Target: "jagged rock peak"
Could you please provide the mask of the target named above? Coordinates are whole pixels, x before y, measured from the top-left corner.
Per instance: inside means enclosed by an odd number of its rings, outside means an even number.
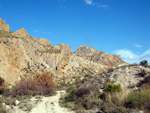
[[[61,50],[61,53],[66,54],[72,54],[73,52],[72,48],[70,48],[72,47],[66,44],[62,43],[62,44],[57,45],[53,48],[60,50]]]
[[[99,51],[91,47],[87,46],[80,45],[78,48],[79,49],[75,52],[80,53],[82,52],[83,53],[94,53],[99,52]]]
[[[7,22],[3,21],[0,17],[0,30],[4,31],[9,32],[9,25],[5,23]]]
[[[28,33],[25,29],[26,28],[22,28],[22,29],[16,31],[12,33],[12,35],[16,35],[14,36],[25,38],[30,37],[30,35]]]
[[[39,38],[41,39],[38,39],[38,41],[41,45],[48,46],[53,46],[50,42],[50,41],[43,38]]]

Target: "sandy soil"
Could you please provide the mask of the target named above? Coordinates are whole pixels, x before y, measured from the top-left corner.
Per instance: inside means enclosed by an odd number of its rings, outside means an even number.
[[[64,91],[57,91],[57,95],[49,97],[43,97],[42,101],[37,105],[36,104],[35,108],[32,109],[30,113],[76,113],[66,108],[63,108],[59,106],[59,100],[61,96],[61,93],[64,93]]]

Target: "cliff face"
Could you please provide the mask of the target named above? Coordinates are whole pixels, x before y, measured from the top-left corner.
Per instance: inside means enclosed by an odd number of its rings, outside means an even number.
[[[147,83],[149,83],[150,73],[150,69],[142,66],[130,64],[127,64],[123,66],[119,66],[113,69],[111,69],[106,73],[97,74],[93,75],[87,76],[82,77],[82,79],[78,84],[78,88],[82,88],[89,87],[93,87],[88,89],[90,90],[94,90],[92,89],[93,88],[98,89],[101,91],[103,91],[107,83],[109,83],[120,84],[122,88],[123,89],[127,91],[138,89],[140,87],[144,84]],[[72,80],[70,79],[66,80],[66,82],[71,83],[69,82],[74,80],[73,79],[73,77]]]
[[[12,33],[11,34],[21,38],[22,36],[22,38],[26,38],[30,37],[30,36],[24,28],[21,29]]]
[[[0,30],[4,31],[9,32],[9,25],[7,25],[5,21],[3,21],[0,17]]]
[[[16,36],[16,38],[4,37],[0,37],[0,68],[1,68],[0,72],[0,76],[4,78],[7,81],[12,84],[19,80],[20,80],[21,77],[34,75],[34,73],[38,72],[42,72],[46,71],[50,72],[53,76],[57,77],[70,76],[75,76],[89,74],[94,74],[99,73],[110,68],[115,67],[121,64],[122,64],[126,63],[121,60],[120,56],[113,56],[103,52],[98,51],[93,48],[85,46],[80,46],[74,54],[71,48],[71,47],[65,44],[61,44],[54,46],[47,40],[45,39],[38,39],[33,37],[29,35],[25,29],[24,28],[22,29],[12,33],[11,34]],[[0,25],[0,28],[4,29],[4,27]]]

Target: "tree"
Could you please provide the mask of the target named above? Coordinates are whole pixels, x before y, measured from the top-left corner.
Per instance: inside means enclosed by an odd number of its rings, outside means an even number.
[[[146,60],[144,60],[140,62],[140,65],[143,66],[147,67],[148,65],[148,61]]]

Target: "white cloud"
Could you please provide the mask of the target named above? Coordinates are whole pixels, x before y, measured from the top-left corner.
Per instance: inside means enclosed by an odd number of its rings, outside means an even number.
[[[142,48],[142,45],[138,44],[133,45],[138,48]]]
[[[149,56],[150,56],[150,49],[146,51],[141,55],[140,56],[140,57]]]
[[[36,33],[40,32],[37,30],[36,30],[32,30]]]
[[[39,30],[33,30],[33,32],[38,33],[46,34],[50,34],[50,32],[47,32]]]
[[[84,0],[87,5],[94,5],[100,8],[106,8],[110,5],[105,4],[101,4],[96,2],[93,1],[95,0]]]
[[[131,51],[132,50],[124,49],[119,49],[121,50],[117,50],[112,53],[116,54],[121,55],[121,58],[126,62],[130,64],[135,63],[140,63],[140,61],[145,60],[150,60],[150,49],[139,55],[140,54],[136,54]]]
[[[110,5],[105,5],[99,4],[98,7],[106,8]]]
[[[91,5],[92,5],[93,1],[91,0],[85,0],[86,4]]]
[[[50,32],[40,32],[43,34],[50,34]]]

